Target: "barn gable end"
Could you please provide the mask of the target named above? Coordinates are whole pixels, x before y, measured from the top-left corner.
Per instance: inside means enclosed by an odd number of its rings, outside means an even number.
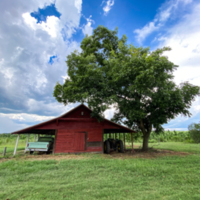
[[[55,135],[55,153],[86,152],[103,152],[103,133],[117,133],[130,132],[134,132],[134,131],[123,126],[114,123],[106,119],[100,122],[96,119],[91,117],[92,110],[82,104],[77,107],[73,109],[65,114],[61,116],[43,123],[15,132],[13,134],[36,133],[45,134],[49,134]]]

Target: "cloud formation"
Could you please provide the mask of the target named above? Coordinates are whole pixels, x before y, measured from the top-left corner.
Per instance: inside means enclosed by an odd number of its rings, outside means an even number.
[[[164,54],[175,64],[180,66],[178,68],[174,73],[174,81],[178,84],[188,81],[191,84],[200,86],[200,59],[199,55],[200,51],[200,28],[199,24],[200,20],[200,12],[199,14],[200,7],[200,3],[196,3],[192,6],[190,14],[183,15],[183,20],[180,21],[172,27],[168,29],[168,31],[156,37],[154,41],[159,43],[158,44],[159,49],[164,46],[170,46],[173,50]],[[192,114],[191,118],[188,118],[181,116],[173,120],[171,120],[169,124],[165,126],[170,128],[175,127],[179,128],[182,127],[187,128],[189,124],[194,123],[192,122],[199,123],[200,121],[200,99],[198,96],[191,106],[190,111]]]
[[[140,29],[137,29],[133,31],[136,35],[136,37],[137,41],[141,44],[150,34],[164,27],[164,26],[170,18],[174,18],[178,17],[177,14],[178,13],[177,11],[183,10],[182,7],[184,7],[193,2],[191,1],[193,0],[169,0],[171,1],[166,1],[159,9],[157,14],[153,20]]]
[[[104,15],[107,15],[111,9],[111,8],[114,4],[114,0],[107,0],[106,5],[103,7]],[[105,2],[104,0],[103,3]]]
[[[84,35],[88,35],[88,36],[92,35],[93,32],[92,23],[95,23],[94,20],[90,19],[92,18],[92,16],[91,14],[89,18],[86,18],[87,22],[88,23],[84,25],[82,29],[82,31]]]
[[[68,54],[76,49],[79,49],[79,44],[71,39],[72,35],[79,26],[81,14],[81,9],[82,1],[80,0],[69,1],[61,0],[33,0],[27,1],[17,0],[13,1],[10,0],[6,1],[0,1],[0,17],[1,21],[0,26],[0,107],[0,113],[11,113],[27,113],[37,115],[56,116],[70,109],[73,106],[65,107],[57,103],[52,96],[54,87],[57,81],[63,82],[62,74],[66,74],[67,68],[65,61]],[[48,5],[50,5],[55,2],[56,9],[61,13],[60,19],[54,16],[48,16],[46,22],[37,23],[36,19],[29,14]],[[57,57],[51,65],[49,62],[49,58],[57,54]],[[0,132],[5,129],[5,124],[1,119],[0,124]],[[18,125],[14,126],[17,130]],[[8,117],[9,121],[13,119]],[[2,119],[5,115],[1,115]]]

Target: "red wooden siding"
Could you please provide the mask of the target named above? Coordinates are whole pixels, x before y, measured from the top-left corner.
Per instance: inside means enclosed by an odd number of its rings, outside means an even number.
[[[74,141],[74,150],[77,151],[85,151],[85,133],[83,132],[75,132],[74,135],[75,136]]]
[[[102,146],[97,147],[99,146],[94,147],[96,146],[92,147],[91,145],[91,147],[87,147],[87,152],[96,152],[100,151],[101,153],[102,150]]]
[[[95,142],[102,141],[102,129],[90,129],[92,130],[88,130],[87,133],[87,142]]]
[[[79,129],[80,130],[74,130],[58,129],[57,133],[57,137],[55,145],[55,153],[59,153],[78,152],[89,152],[96,151],[94,152],[101,151],[102,151],[102,144],[100,143],[99,146],[92,146],[93,143],[92,142],[102,142],[102,128],[101,130],[97,129],[90,129],[83,131]],[[90,142],[90,146],[88,147],[87,148],[87,143]],[[87,139],[86,137],[87,134]]]
[[[60,129],[57,131],[57,135],[55,147],[55,153],[68,152],[73,151],[74,149],[74,131],[68,131]]]
[[[77,109],[76,109],[69,114],[67,114],[61,117],[66,118],[66,117],[69,118],[67,117],[74,118],[91,118],[90,113],[91,115],[91,111],[86,108],[87,107],[82,106],[81,108]],[[81,114],[83,111],[83,115]]]

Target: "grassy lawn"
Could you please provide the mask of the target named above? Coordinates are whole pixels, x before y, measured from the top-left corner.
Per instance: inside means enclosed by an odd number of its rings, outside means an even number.
[[[149,143],[149,147],[152,147],[156,149],[165,149],[175,151],[179,151],[193,153],[200,154],[200,144],[189,143],[179,142],[160,142],[159,144],[157,143]],[[142,145],[141,143],[135,143],[134,145],[138,147]]]
[[[39,156],[33,155],[31,160],[29,155],[28,159],[24,156],[19,156],[16,158],[9,158],[5,161],[0,163],[0,199],[4,200],[27,199],[35,200],[40,199],[92,199],[133,199],[137,200],[144,199],[159,199],[179,200],[200,199],[200,145],[179,143],[160,143],[160,145],[153,147],[159,149],[167,149],[177,151],[181,151],[190,152],[190,154],[185,156],[168,156],[149,159],[129,157],[123,158],[123,154],[120,158],[115,158],[108,155],[92,154],[55,156],[55,159],[47,160],[49,155],[43,160],[36,160]],[[149,144],[151,146],[156,144]]]
[[[151,144],[148,146],[158,149],[166,149],[174,151],[179,151],[193,153],[200,154],[200,144],[187,143],[179,142],[163,142],[158,145],[159,144]]]

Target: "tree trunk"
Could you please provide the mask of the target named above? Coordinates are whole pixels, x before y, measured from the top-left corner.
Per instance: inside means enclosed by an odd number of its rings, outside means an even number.
[[[148,145],[150,133],[145,133],[147,134],[143,134],[143,144],[142,151],[148,151]]]
[[[140,122],[137,122],[138,127],[140,128],[143,134],[143,144],[142,151],[148,151],[148,147],[149,137],[151,133],[152,128],[152,124],[151,123],[147,123],[144,125],[143,119],[141,119]],[[146,125],[146,127],[144,126]]]

